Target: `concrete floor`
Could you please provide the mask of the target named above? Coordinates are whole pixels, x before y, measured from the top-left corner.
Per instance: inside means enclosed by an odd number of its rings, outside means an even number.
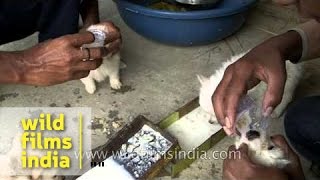
[[[93,95],[88,95],[80,81],[74,81],[50,87],[39,87],[16,85],[1,85],[0,90],[0,106],[22,107],[27,106],[42,107],[53,106],[92,107],[94,119],[104,124],[105,129],[94,133],[93,137],[94,147],[105,143],[112,134],[118,130],[133,117],[142,114],[155,123],[158,122],[169,114],[197,96],[199,85],[195,75],[200,73],[206,75],[212,74],[220,65],[222,61],[233,55],[251,48],[271,36],[280,33],[297,24],[295,12],[292,8],[280,9],[268,3],[263,2],[253,11],[247,24],[236,34],[224,40],[210,45],[198,47],[174,47],[161,44],[148,40],[137,34],[127,27],[119,16],[112,1],[100,1],[101,20],[113,20],[121,29],[123,37],[122,59],[128,65],[121,73],[122,81],[125,86],[123,92],[116,92],[110,89],[109,83],[101,83],[97,92]],[[221,161],[212,161],[198,160],[189,169],[181,173],[179,179],[221,179]],[[320,77],[319,73],[314,72],[320,64],[314,63],[306,66],[312,68],[309,78],[313,81],[304,81],[297,93],[299,97],[319,93],[320,85],[315,84]],[[20,50],[31,46],[36,43],[36,34],[23,40],[5,45],[0,46],[0,50]],[[209,151],[224,150],[232,143],[232,139],[226,138]],[[274,121],[275,132],[282,133],[282,121]],[[170,179],[168,176],[161,179]],[[198,173],[189,174],[193,171]]]

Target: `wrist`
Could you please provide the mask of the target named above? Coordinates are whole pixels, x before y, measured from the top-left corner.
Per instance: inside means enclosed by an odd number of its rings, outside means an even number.
[[[23,75],[23,69],[21,68],[22,60],[22,53],[17,51],[18,52],[0,52],[0,61],[1,65],[0,68],[0,83],[17,84],[22,83]]]
[[[283,34],[272,38],[267,41],[268,44],[272,47],[276,48],[279,53],[284,61],[289,60],[294,63],[296,63],[301,59],[303,47],[302,43],[302,39],[300,35],[300,34],[295,31],[290,31]]]
[[[86,29],[92,25],[97,24],[99,23],[99,19],[92,17],[89,18],[89,17],[83,21],[83,24],[82,29]]]
[[[98,1],[96,0],[85,0],[82,2],[81,9],[81,14],[83,22],[83,28],[86,28],[90,26],[91,25],[96,24],[100,22],[99,14]]]

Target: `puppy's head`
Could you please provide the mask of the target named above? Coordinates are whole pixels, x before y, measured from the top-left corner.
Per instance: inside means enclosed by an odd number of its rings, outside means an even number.
[[[237,122],[236,127],[239,133],[239,137],[236,142],[237,148],[243,143],[248,144],[249,148],[255,151],[267,150],[273,148],[270,142],[271,142],[267,136],[266,131],[264,131],[257,129],[251,129],[249,125],[253,122],[252,121],[249,110],[241,114],[238,118]]]
[[[240,137],[237,137],[235,144],[238,149],[242,143],[247,144],[249,149],[249,155],[252,161],[259,164],[270,167],[275,167],[282,168],[290,163],[286,158],[284,152],[278,147],[273,143],[266,131],[262,130],[256,130],[250,129],[250,125],[252,121],[251,116],[250,118],[249,112],[244,112],[238,119],[236,126],[240,134]]]

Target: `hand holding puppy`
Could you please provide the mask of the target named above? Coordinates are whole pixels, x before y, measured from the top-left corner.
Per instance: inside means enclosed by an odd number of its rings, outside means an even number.
[[[106,34],[105,42],[106,46],[102,48],[89,48],[90,52],[84,51],[79,48],[86,44],[91,44],[95,39],[94,35],[89,32],[83,32],[76,34],[63,36],[56,39],[46,41],[24,51],[17,52],[15,58],[20,60],[15,61],[16,73],[18,81],[24,84],[44,86],[57,84],[72,80],[79,79],[88,76],[89,72],[99,67],[102,62],[102,58],[110,53],[114,53],[120,50],[119,49],[121,44],[121,38],[119,30],[112,22],[104,22],[97,25],[96,26],[101,28]],[[89,54],[91,61],[83,61],[89,58]]]
[[[229,157],[224,160],[223,167],[223,180],[249,180],[253,179],[266,180],[272,179],[273,180],[285,180],[290,179],[295,180],[303,180],[304,178],[300,162],[298,157],[290,147],[287,143],[283,136],[274,136],[272,139],[275,144],[279,147],[285,152],[286,152],[287,156],[291,163],[283,169],[279,169],[274,167],[266,167],[253,163],[250,159],[248,153],[248,145],[242,144],[238,150],[233,146],[229,147],[229,151],[228,155],[233,154],[237,156],[233,157]]]

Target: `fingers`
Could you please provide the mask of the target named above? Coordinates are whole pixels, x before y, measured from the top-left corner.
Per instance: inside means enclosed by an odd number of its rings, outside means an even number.
[[[272,112],[273,109],[281,102],[284,91],[285,84],[286,78],[286,73],[279,75],[279,73],[270,73],[267,75],[271,76],[267,78],[267,89],[264,96],[263,103],[264,116],[269,116]]]
[[[292,175],[294,177],[301,177],[296,179],[305,179],[302,177],[304,177],[299,157],[289,145],[284,137],[285,136],[279,135],[274,135],[276,136],[272,136],[271,139],[275,145],[281,149],[286,157],[290,162],[284,169],[287,173]]]
[[[298,158],[299,160],[298,156],[293,150],[288,143],[284,137],[285,136],[280,135],[276,135],[271,137],[272,142],[284,152],[288,157],[290,159],[293,161],[299,161]]]
[[[281,135],[274,135],[276,136],[272,136],[271,139],[274,144],[281,149],[282,149],[283,152],[288,155],[289,153],[290,151],[291,153],[291,149],[284,137]]]
[[[113,54],[119,51],[120,50],[121,42],[122,44],[121,39],[118,39],[106,45],[106,48],[109,53]]]
[[[225,126],[223,126],[223,128],[225,132],[228,136],[231,136],[233,133],[232,129],[228,128]]]
[[[241,179],[252,179],[249,174],[253,174],[251,173],[255,171],[255,166],[250,159],[248,155],[248,147],[246,144],[242,144],[238,150],[236,148],[234,145],[230,146],[228,150],[228,158],[224,160],[223,165],[223,179],[230,179],[234,180]],[[251,177],[256,177],[255,175]],[[258,178],[253,178],[256,179],[260,179]]]
[[[245,88],[246,81],[241,79],[242,78],[234,78],[230,81],[230,85],[228,89],[227,90],[225,104],[226,120],[226,124],[229,129],[234,133],[236,117],[237,109],[240,99],[245,93],[246,89]]]
[[[102,47],[98,48],[89,48],[90,55],[90,59],[100,59],[108,55],[109,53],[109,49],[108,51],[105,47]]]
[[[113,54],[117,53],[120,49],[121,44],[121,40],[119,39],[108,44],[104,47],[92,48],[81,48],[79,54],[79,58],[82,59],[89,59],[87,60],[94,59],[100,59],[106,56],[111,53],[112,54]]]
[[[121,34],[117,31],[118,32],[114,31],[111,31],[111,32],[107,34],[105,41],[105,44],[107,44],[111,42],[115,41],[119,39],[121,42]]]
[[[76,47],[80,47],[85,44],[89,44],[93,42],[94,42],[95,39],[93,34],[89,32],[81,32],[83,33],[79,33],[71,35],[67,35],[66,37],[68,41],[70,41],[71,44]]]
[[[75,68],[77,70],[83,71],[94,70],[98,68],[102,63],[103,60],[101,59],[94,59],[96,60],[88,61],[83,62],[83,61],[78,63]]]
[[[248,145],[246,144],[241,144],[241,145],[238,150],[240,153],[240,158],[244,160],[246,160],[250,162],[249,154],[247,153],[249,153],[248,150]]]
[[[248,145],[243,143],[243,144],[240,145],[239,149],[236,149],[235,145],[233,145],[228,148],[228,152],[232,152],[239,151],[244,154],[248,155]]]
[[[92,59],[100,59],[106,56],[110,53],[113,54],[119,51],[120,49],[121,44],[121,40],[119,39],[108,44],[104,47],[92,48],[79,48],[79,50],[77,50],[77,59],[89,60]]]
[[[224,75],[221,81],[215,91],[212,97],[213,104],[214,108],[215,114],[219,122],[222,126],[226,126],[225,122],[224,103],[226,89],[227,89],[232,77],[232,71],[229,66],[224,74]],[[223,128],[226,129],[228,128]],[[226,133],[228,134],[227,131]]]
[[[283,136],[281,135],[274,135],[276,136],[272,136],[271,139],[275,145],[276,145],[281,148],[281,147],[285,147],[288,146],[287,142]]]
[[[73,74],[72,79],[73,80],[77,80],[87,77],[89,75],[90,71],[79,71],[81,72],[77,72]]]
[[[235,146],[236,145],[232,145],[228,148],[228,152],[236,151],[237,150]]]
[[[99,25],[95,25],[94,27],[101,30],[105,32],[106,34],[105,44],[108,44],[119,39],[121,43],[121,36],[119,28],[114,25],[114,24],[110,22],[106,22],[104,23],[100,23]],[[67,40],[70,41],[73,46],[80,47],[85,44],[89,44],[93,42],[94,42],[95,38],[93,34],[92,33],[87,31],[88,32],[82,32],[75,34],[66,36]]]
[[[103,60],[101,59],[95,59],[97,60],[89,61],[80,61],[78,64],[74,65],[74,71],[75,71],[72,75],[72,80],[80,79],[88,76],[90,72],[90,70],[94,70],[98,68],[101,65]]]
[[[96,48],[79,48],[76,53],[77,54],[75,59],[78,61],[78,60],[82,60],[86,61],[91,60],[100,59],[108,55],[109,51],[104,47],[100,47]]]
[[[103,22],[98,25],[98,27],[99,25],[101,29],[102,27],[102,30],[106,32],[107,35],[105,40],[105,44],[108,44],[118,39],[121,39],[121,36],[120,29],[111,22]]]
[[[235,126],[237,107],[239,103],[241,96],[245,93],[246,89],[246,82],[243,78],[235,77],[234,76],[234,69],[233,65],[230,65],[226,70],[223,78],[216,90],[213,97],[213,103],[215,112],[218,119],[227,135],[231,135],[236,132],[235,131]]]
[[[237,157],[228,157],[231,158],[238,158],[248,160],[249,160],[248,153],[248,148],[247,144],[240,144],[242,145],[238,148],[240,149],[235,149],[237,148],[233,145],[229,147],[228,151],[230,155],[236,155]],[[235,153],[238,152],[240,152],[240,156],[239,158],[238,156],[239,154]]]
[[[248,154],[248,145],[246,144],[241,144],[238,150],[242,153],[247,154]]]

